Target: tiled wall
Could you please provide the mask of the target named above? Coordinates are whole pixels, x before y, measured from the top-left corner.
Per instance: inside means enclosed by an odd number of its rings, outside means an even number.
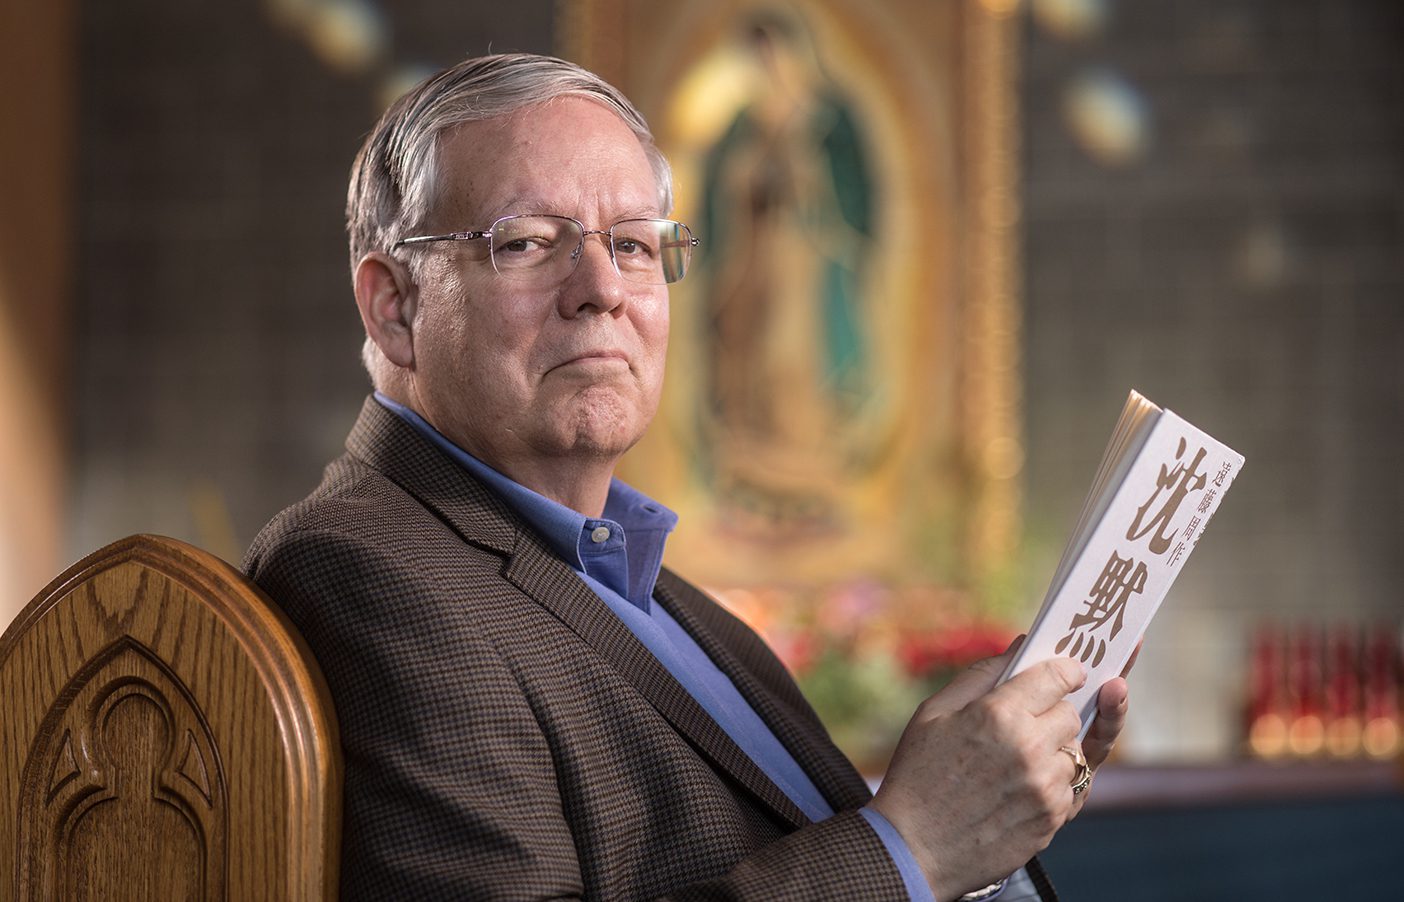
[[[1244,650],[1250,625],[1264,618],[1326,622],[1404,618],[1404,480],[1399,477],[1404,424],[1404,7],[1392,0],[1143,0],[1107,3],[1101,27],[1079,38],[1034,15],[1026,28],[1025,109],[1026,390],[1030,547],[1036,553],[1055,553],[1074,517],[1126,389],[1134,386],[1244,453],[1248,463],[1155,623],[1134,683],[1137,703],[1127,749],[1147,757],[1192,757],[1218,753],[1236,743]],[[1118,164],[1099,161],[1097,139],[1079,138],[1064,104],[1087,71],[1120,85],[1144,141]]]
[[[343,214],[347,174],[361,139],[371,128],[396,77],[489,50],[550,50],[554,4],[549,0],[489,4],[417,1],[311,4],[287,2],[193,3],[183,0],[82,3],[80,282],[76,307],[75,475],[69,543],[74,556],[133,531],[161,532],[196,542],[236,561],[263,521],[316,485],[322,465],[337,452],[369,386],[359,365],[361,328],[349,287]],[[321,5],[361,14],[347,21],[298,18],[295,10]]]
[[[1397,473],[1404,401],[1404,55],[1404,6],[1393,0],[1107,0],[1104,19],[1080,31],[1030,16],[1023,79],[1028,582],[1041,593],[1128,387],[1137,387],[1245,453],[1248,465],[1154,627],[1134,688],[1138,704],[1127,749],[1145,756],[1195,757],[1232,748],[1246,628],[1261,617],[1400,617],[1404,570],[1404,481]],[[193,3],[183,0],[81,2],[81,150],[71,555],[134,531],[162,532],[191,540],[235,560],[267,517],[308,490],[339,446],[367,387],[358,365],[360,328],[348,287],[341,211],[348,165],[395,75],[491,49],[550,50],[555,3],[342,2],[363,16],[341,30],[295,19],[291,2]],[[1120,164],[1105,164],[1069,126],[1063,99],[1088,71],[1121,85],[1142,144]]]

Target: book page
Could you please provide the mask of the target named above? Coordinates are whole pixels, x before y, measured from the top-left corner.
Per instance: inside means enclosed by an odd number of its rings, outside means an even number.
[[[1100,522],[1113,498],[1115,490],[1125,478],[1161,413],[1161,409],[1132,389],[1117,421],[1072,534],[1056,569],[1035,624],[1040,621],[1044,612],[1066,580],[1069,569],[1085,549],[1095,526]]]
[[[1043,660],[1060,655],[1076,658],[1089,669],[1087,684],[1069,697],[1082,718],[1084,736],[1094,715],[1096,694],[1104,682],[1120,673],[1244,461],[1240,455],[1168,410],[1159,414],[1138,448],[1134,426],[1122,421],[1128,435],[1115,435],[1097,481],[1107,480],[1090,495],[1083,513],[1088,522],[1075,531],[1057,576],[1022,648],[1001,679],[1006,679]]]

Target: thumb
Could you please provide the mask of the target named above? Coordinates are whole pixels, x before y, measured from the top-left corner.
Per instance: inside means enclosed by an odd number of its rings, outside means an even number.
[[[932,717],[939,716],[957,711],[991,691],[1023,642],[1025,635],[1017,636],[1003,653],[997,656],[978,660],[956,676],[944,687],[929,699],[923,707],[923,713]]]

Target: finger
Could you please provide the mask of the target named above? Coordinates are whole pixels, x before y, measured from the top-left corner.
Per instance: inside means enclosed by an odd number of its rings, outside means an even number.
[[[1069,658],[1056,657],[1035,665],[1013,677],[994,691],[1014,698],[1019,706],[1034,714],[1044,714],[1067,695],[1081,688],[1086,680],[1086,670],[1080,663]]]
[[[1076,708],[1065,699],[1057,703],[1052,707],[1035,718],[1035,723],[1041,745],[1054,750],[1063,746],[1072,747],[1078,743],[1078,736],[1081,731],[1081,721]]]
[[[967,670],[991,674],[997,678],[1002,675],[1012,659],[1016,656],[1026,637],[1025,634],[1020,634],[1013,639],[1003,652],[995,656],[983,658],[975,661],[968,666]]]
[[[1100,716],[1111,716],[1124,711],[1129,695],[1129,686],[1125,678],[1117,677],[1109,680],[1099,689],[1097,700],[1097,709]]]
[[[1076,759],[1071,752],[1063,750],[1074,748],[1070,743],[1060,746],[1055,754],[1060,763],[1059,772],[1059,779],[1070,787],[1074,784],[1079,772]]]
[[[1017,652],[1024,638],[1022,634],[1015,638],[1004,652],[997,656],[976,661],[928,700],[924,713],[934,716],[957,711],[993,689],[1009,662]]]
[[[1129,690],[1124,678],[1115,678],[1104,685],[1099,692],[1096,717],[1083,743],[1083,751],[1094,770],[1105,761],[1124,726],[1128,709]]]

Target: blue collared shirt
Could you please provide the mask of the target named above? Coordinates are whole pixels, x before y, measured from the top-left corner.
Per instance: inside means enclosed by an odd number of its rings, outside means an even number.
[[[542,536],[557,555],[573,569],[731,737],[811,821],[821,821],[835,814],[832,807],[801,767],[727,677],[666,610],[652,601],[652,592],[660,571],[666,538],[678,522],[676,514],[617,479],[612,481],[602,518],[590,518],[522,486],[463,451],[413,411],[377,392],[375,398],[494,491]],[[933,900],[925,876],[898,832],[881,814],[865,807],[859,811],[880,838],[899,869],[911,899],[923,902]]]

